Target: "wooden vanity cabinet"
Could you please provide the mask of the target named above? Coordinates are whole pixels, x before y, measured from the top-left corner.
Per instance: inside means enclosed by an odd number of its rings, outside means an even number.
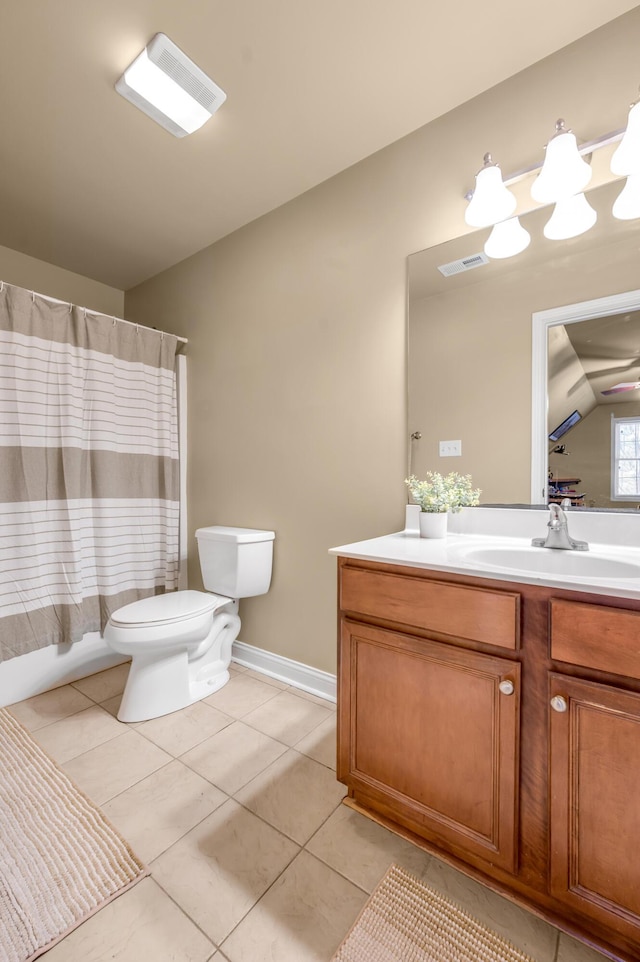
[[[573,935],[625,962],[638,962],[640,953],[640,603],[525,584],[516,584],[372,562],[339,558],[338,778],[349,788],[345,802],[531,909]]]
[[[565,663],[563,672],[550,671],[550,736],[549,772],[550,822],[550,892],[565,905],[599,923],[611,926],[638,946],[636,957],[640,957],[640,720],[640,612],[601,604],[588,604],[552,599],[550,603],[550,653],[555,664]],[[575,677],[576,667],[600,680]]]
[[[348,674],[350,733],[338,776],[363,798],[410,829],[459,854],[473,854],[512,871],[516,865],[519,720],[519,664],[501,658],[397,632],[345,621],[342,627],[342,657]],[[501,684],[509,694],[501,694]]]
[[[640,929],[640,695],[558,674],[551,673],[550,695],[556,708],[551,713],[550,748],[550,813],[551,817],[550,890],[553,896],[572,909],[605,925],[611,925],[632,940],[639,940]]]

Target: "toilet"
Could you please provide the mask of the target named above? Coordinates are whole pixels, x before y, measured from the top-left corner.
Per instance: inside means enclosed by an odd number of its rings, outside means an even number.
[[[104,638],[112,649],[133,659],[117,717],[122,722],[136,722],[158,717],[179,710],[219,690],[228,680],[232,646],[239,633],[238,599],[264,594],[269,590],[272,568],[274,532],[256,529],[221,526],[198,528],[196,535],[203,582],[206,591],[184,590],[157,595],[134,602],[114,611],[105,627]]]

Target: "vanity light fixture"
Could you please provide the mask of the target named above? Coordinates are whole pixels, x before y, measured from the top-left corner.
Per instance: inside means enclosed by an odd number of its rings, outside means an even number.
[[[504,185],[499,165],[493,162],[491,154],[487,153],[484,157],[484,165],[476,175],[476,185],[471,199],[465,212],[465,220],[468,225],[479,228],[493,225],[508,218],[514,212],[517,205],[517,200],[514,194]]]
[[[621,220],[632,220],[640,217],[640,173],[628,175],[625,185],[623,189],[613,204],[612,212],[614,217]]]
[[[199,129],[226,100],[226,94],[164,34],[158,33],[126,70],[115,86],[119,93],[176,137],[183,137]]]
[[[565,197],[557,201],[552,216],[546,224],[543,231],[545,237],[552,240],[562,240],[578,236],[591,228],[596,222],[598,213],[590,206],[583,192],[571,196]]]
[[[489,258],[505,258],[519,253],[529,245],[530,237],[514,215],[517,202],[509,186],[539,171],[531,189],[531,197],[541,205],[556,204],[553,213],[544,228],[545,238],[557,240],[573,238],[589,230],[597,222],[597,213],[588,202],[584,192],[592,177],[591,166],[582,158],[600,148],[620,142],[611,159],[611,170],[614,175],[627,177],[627,182],[613,206],[613,215],[620,220],[640,219],[640,98],[630,107],[627,128],[609,132],[578,147],[575,135],[560,118],[556,123],[556,132],[547,145],[543,162],[531,165],[503,178],[498,165],[493,163],[490,153],[485,155],[483,168],[477,173],[475,191],[464,194],[468,204],[465,214],[465,222],[472,227],[494,227],[483,249]]]
[[[612,173],[627,177],[626,184],[614,203],[612,213],[615,218],[625,220],[640,217],[640,100],[630,105],[627,127],[622,139],[612,157],[610,166]]]
[[[547,145],[542,169],[531,187],[531,196],[540,203],[553,203],[570,196],[581,193],[591,180],[592,174],[591,166],[580,156],[575,135],[567,128],[564,120],[560,119],[556,123],[556,132]]]
[[[502,259],[517,255],[528,247],[531,237],[528,231],[521,225],[518,217],[516,216],[496,224],[493,228],[484,246],[484,252],[491,259]]]
[[[622,176],[628,176],[640,173],[640,100],[632,104],[629,111],[627,127],[620,143],[612,156],[610,166],[612,173]]]

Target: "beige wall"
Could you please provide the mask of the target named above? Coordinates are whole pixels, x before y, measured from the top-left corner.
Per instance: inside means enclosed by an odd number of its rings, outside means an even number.
[[[76,305],[117,317],[123,317],[124,307],[124,292],[80,275],[5,247],[0,247],[0,279],[4,282],[72,303]]]
[[[130,292],[126,296],[127,318],[164,327],[189,338],[189,530],[211,522],[276,529],[274,578],[270,594],[241,603],[243,641],[331,672],[335,669],[335,560],[326,554],[330,546],[384,533],[402,526],[406,471],[405,276],[407,254],[459,234],[465,207],[463,195],[486,150],[491,149],[507,171],[532,163],[561,112],[585,140],[624,123],[627,106],[637,87],[637,37],[640,30],[640,9],[425,127]],[[192,538],[191,585],[200,583]],[[528,378],[527,353],[514,359]]]

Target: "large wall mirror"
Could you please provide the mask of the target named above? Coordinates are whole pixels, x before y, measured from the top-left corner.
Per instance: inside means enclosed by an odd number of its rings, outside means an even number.
[[[538,209],[521,219],[533,237],[529,248],[517,257],[467,269],[461,264],[481,252],[489,231],[479,231],[408,257],[408,426],[411,471],[419,476],[428,470],[469,472],[482,491],[482,503],[507,504],[541,503],[564,496],[583,509],[637,510],[640,500],[633,495],[632,456],[624,462],[622,490],[612,499],[612,442],[617,424],[628,453],[633,449],[631,426],[640,413],[640,363],[640,223],[615,221],[610,209],[623,184],[615,183],[592,190],[588,198],[599,214],[596,228],[578,238],[555,242],[544,239],[542,229],[551,211]],[[460,457],[440,457],[440,441],[461,441]],[[454,264],[447,277],[438,268]]]
[[[639,508],[640,501],[640,289],[546,311],[532,315],[532,502],[558,502],[568,497],[573,506],[604,509]]]

